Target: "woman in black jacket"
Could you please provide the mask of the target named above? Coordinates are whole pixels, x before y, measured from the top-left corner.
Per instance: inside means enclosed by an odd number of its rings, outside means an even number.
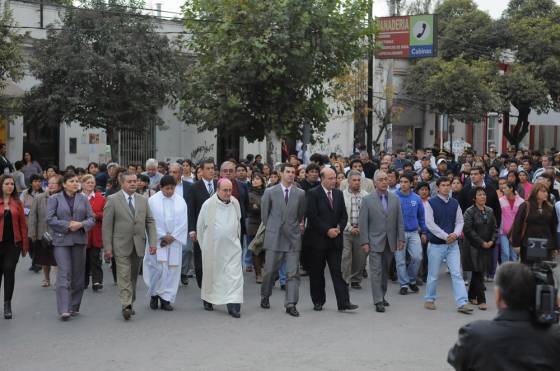
[[[261,223],[261,199],[265,189],[266,179],[258,172],[253,174],[251,182],[251,186],[249,192],[249,206],[247,210],[246,226],[247,236],[247,245],[249,245],[255,236]],[[255,256],[254,252],[252,258],[257,283],[262,283],[262,268],[264,264],[264,251]]]
[[[480,310],[486,310],[487,308],[484,290],[484,274],[492,269],[493,255],[493,250],[495,247],[496,229],[497,225],[492,208],[486,206],[486,193],[483,187],[475,187],[473,194],[474,196],[474,205],[468,208],[464,214],[464,240],[461,254],[463,269],[472,273],[468,294],[469,301],[474,305],[478,304]]]

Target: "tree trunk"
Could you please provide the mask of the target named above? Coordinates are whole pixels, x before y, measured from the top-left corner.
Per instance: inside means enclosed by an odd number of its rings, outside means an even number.
[[[274,167],[276,163],[281,162],[281,143],[279,138],[276,132],[271,131],[266,133],[266,140],[267,150],[266,157],[267,163]]]
[[[504,121],[503,123],[504,135],[510,144],[517,150],[519,147],[519,145],[523,139],[529,131],[529,115],[532,110],[528,107],[517,107],[519,114],[516,124],[513,129],[510,129],[509,120],[509,112],[504,112]]]
[[[112,128],[107,128],[106,130],[107,140],[107,144],[110,145],[111,157],[111,162],[119,162],[119,147],[118,149],[119,141],[119,131]]]

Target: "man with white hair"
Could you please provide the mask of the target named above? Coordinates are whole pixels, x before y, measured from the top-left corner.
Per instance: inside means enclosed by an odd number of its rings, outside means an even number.
[[[162,176],[157,170],[158,170],[158,161],[152,158],[146,161],[146,170],[143,174],[147,175],[150,179],[149,188],[155,190],[158,188],[160,180],[161,180]]]

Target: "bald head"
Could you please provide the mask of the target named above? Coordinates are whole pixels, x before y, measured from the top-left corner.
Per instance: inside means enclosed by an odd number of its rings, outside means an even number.
[[[232,183],[229,179],[225,178],[221,178],[218,182],[218,187],[217,194],[220,199],[224,201],[229,201],[231,197],[232,193]]]
[[[226,161],[221,164],[220,169],[220,177],[222,178],[226,178],[232,181],[234,180],[236,176],[235,171],[235,164],[230,161]]]
[[[181,180],[182,170],[182,166],[177,163],[174,163],[170,164],[168,169],[169,175],[173,176],[175,178],[176,182],[179,182]]]
[[[328,167],[324,167],[321,171],[320,173],[321,181],[322,186],[329,191],[335,188],[336,182],[336,173],[332,168]]]

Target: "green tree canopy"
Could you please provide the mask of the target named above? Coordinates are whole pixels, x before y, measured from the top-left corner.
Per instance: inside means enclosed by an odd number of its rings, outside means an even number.
[[[82,1],[82,8],[67,8],[61,25],[49,26],[46,39],[37,42],[34,58],[31,63],[31,72],[42,82],[33,88],[27,96],[25,108],[26,124],[37,126],[76,122],[87,128],[101,128],[106,130],[114,158],[117,151],[116,130],[142,131],[154,124],[163,124],[157,112],[172,99],[173,85],[177,79],[176,55],[165,35],[159,34],[153,18],[141,15],[136,7],[143,3],[136,1],[114,0],[107,3],[101,0]]]
[[[0,115],[5,117],[14,114],[14,110],[17,106],[15,97],[7,96],[1,92],[6,88],[9,81],[16,82],[20,80],[24,74],[23,65],[24,67],[24,59],[22,46],[25,35],[21,33],[16,32],[13,27],[17,26],[14,21],[11,12],[8,7],[4,6],[0,13]]]
[[[279,135],[298,132],[304,123],[309,123],[315,132],[321,131],[328,120],[326,98],[330,96],[330,81],[345,72],[345,68],[353,61],[366,55],[364,38],[367,33],[367,0],[188,0],[183,8],[186,19],[186,28],[193,33],[187,47],[197,56],[194,64],[186,72],[187,85],[182,96],[182,117],[188,123],[197,125],[200,130],[218,129],[225,133],[241,134],[251,141],[263,139],[267,134],[273,132]]]

